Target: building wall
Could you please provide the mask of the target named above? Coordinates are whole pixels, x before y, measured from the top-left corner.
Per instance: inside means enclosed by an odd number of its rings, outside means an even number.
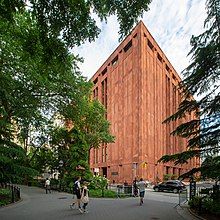
[[[172,154],[186,149],[186,140],[168,135],[180,122],[173,122],[169,124],[162,124],[163,121],[176,110],[181,99],[180,93],[175,87],[181,79],[142,22],[140,22],[131,33],[118,47],[110,56],[91,79],[94,83],[93,93],[93,97],[99,99],[105,106],[107,110],[107,118],[111,124],[111,133],[116,137],[115,142],[107,145],[103,145],[98,149],[92,149],[90,155],[90,164],[92,170],[98,172],[102,175],[106,175],[111,181],[122,182],[126,181],[131,182],[135,177],[147,179],[154,182],[161,180],[166,173],[178,175],[185,171],[192,166],[195,166],[199,161],[193,160],[188,165],[180,166],[175,166],[171,163],[163,164],[157,164],[158,159],[165,154]],[[187,116],[188,119],[193,116]]]

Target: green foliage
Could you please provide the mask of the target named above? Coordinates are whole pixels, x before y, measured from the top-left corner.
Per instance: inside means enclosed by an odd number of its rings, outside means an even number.
[[[96,175],[98,176],[93,176],[92,180],[91,178],[90,187],[92,189],[96,189],[96,190],[100,189],[102,193],[102,197],[104,197],[105,191],[107,187],[108,183],[108,179],[102,176]]]
[[[89,147],[90,148],[94,147],[98,147],[102,143],[109,143],[114,142],[114,137],[111,135],[109,130],[110,124],[106,119],[105,116],[106,111],[103,106],[99,101],[90,99],[89,95],[87,95],[82,98],[80,103],[74,103],[74,105],[71,105],[67,107],[63,113],[64,117],[72,122],[73,125],[75,130],[80,130],[81,136],[81,137],[86,143]],[[90,94],[89,91],[88,94]]]
[[[50,179],[50,182],[51,186],[54,185],[58,185],[59,184],[59,180],[55,179]]]
[[[109,143],[114,141],[114,137],[110,133],[109,128],[110,124],[105,118],[105,112],[104,108],[100,103],[96,101],[92,101],[88,95],[82,98],[80,103],[75,102],[74,105],[67,106],[67,107],[62,113],[66,120],[71,121],[68,129],[64,127],[59,127],[54,129],[51,134],[52,139],[50,144],[53,148],[56,153],[55,158],[58,158],[57,161],[62,160],[64,163],[63,167],[59,169],[61,173],[61,178],[64,178],[67,184],[71,183],[78,175],[84,178],[82,179],[90,180],[92,176],[89,166],[89,152],[90,148],[95,147],[99,147],[103,143]],[[77,170],[78,164],[86,169],[84,170]],[[59,165],[56,163],[55,167]]]
[[[210,178],[214,180],[219,181],[220,179],[220,156],[212,156],[214,157],[208,156],[210,157],[207,157],[204,161],[201,166],[201,175],[204,179],[206,178]]]
[[[198,36],[193,36],[191,39],[192,48],[189,54],[192,58],[191,63],[184,71],[184,80],[180,83],[179,88],[183,93],[183,100],[179,106],[178,111],[164,121],[166,123],[183,118],[188,114],[194,115],[194,119],[181,124],[171,133],[188,139],[187,151],[176,154],[163,156],[159,161],[165,162],[172,161],[176,164],[180,164],[187,163],[191,158],[198,157],[204,157],[216,155],[220,152],[220,77],[220,27],[219,22],[220,6],[220,0],[206,0],[207,17],[204,24],[205,30],[203,33]],[[188,172],[183,175],[183,177],[190,176],[197,172],[202,172],[203,176],[206,177],[217,178],[219,171],[219,157],[216,156],[215,163],[211,162],[210,160],[201,167],[193,168]],[[197,100],[193,99],[192,96],[196,97]]]
[[[0,196],[5,196],[9,197],[11,192],[9,189],[5,189],[1,188],[0,191]]]
[[[65,181],[67,185],[73,182],[76,177],[79,176],[83,177],[85,179],[90,179],[91,175],[88,162],[89,147],[84,139],[84,138],[83,134],[74,128],[68,130],[65,128],[59,128],[55,130],[54,130],[52,135],[52,139],[51,146],[53,147],[55,155],[56,161],[55,165],[59,170],[60,174],[60,178],[61,178]],[[61,160],[63,161],[63,165],[64,166],[60,167],[59,166],[58,160],[59,161]],[[77,170],[78,165],[82,166],[81,167],[85,168],[85,170]]]
[[[26,155],[24,149],[17,145],[9,141],[7,141],[0,139],[1,144],[0,147],[0,182],[6,183],[9,182],[18,182],[25,178],[27,175],[31,177],[35,176],[37,174],[36,170],[33,169],[27,166]]]
[[[74,62],[78,59],[69,53],[60,39],[43,39],[47,42],[46,46],[41,44],[40,35],[40,31],[34,19],[30,13],[26,12],[22,14],[17,13],[13,16],[14,22],[10,22],[3,20],[0,21],[0,48],[2,52],[0,55],[1,64],[0,75],[1,80],[0,95],[0,127],[1,135],[0,139],[1,149],[0,159],[1,163],[0,176],[0,181],[17,181],[24,177],[29,179],[38,173],[29,167],[32,166],[40,172],[47,166],[53,166],[52,156],[50,152],[44,148],[40,149],[35,149],[27,158],[27,141],[31,142],[33,147],[39,147],[44,146],[46,139],[42,138],[50,123],[51,115],[60,111],[73,100],[80,102],[80,95],[83,95],[82,88],[90,87],[83,77],[79,75],[77,68]],[[25,151],[15,144],[16,138],[24,146]],[[37,139],[30,139],[31,133],[37,133]]]
[[[0,206],[3,206],[9,204],[11,201],[11,191],[8,189],[4,189],[0,188]]]
[[[200,197],[196,196],[192,198],[188,203],[188,204],[190,207],[191,208],[199,210],[199,208],[202,204],[202,197]]]
[[[40,181],[36,179],[30,179],[28,182],[28,186],[42,187],[42,185]]]
[[[71,0],[64,1],[54,0],[49,1],[39,0],[30,0],[27,7],[25,0],[18,0],[14,1],[2,0],[0,6],[0,14],[2,18],[11,22],[14,20],[14,13],[18,11],[22,13],[25,9],[31,11],[36,20],[40,30],[42,43],[44,41],[44,37],[55,38],[61,37],[65,43],[66,46],[71,47],[83,44],[86,40],[91,41],[95,40],[100,32],[100,30],[97,26],[93,16],[94,12],[101,21],[107,21],[107,18],[112,15],[116,15],[120,26],[120,31],[121,39],[129,33],[135,23],[137,23],[139,17],[142,16],[145,11],[149,10],[149,5],[152,0],[134,1],[128,1],[124,0],[120,1],[96,0],[83,1]]]
[[[30,180],[36,173],[35,169],[41,172],[46,167],[52,170],[59,169],[62,177],[69,181],[74,175],[85,175],[86,179],[90,177],[88,162],[89,147],[97,147],[102,143],[109,143],[115,140],[109,133],[109,123],[105,119],[103,106],[96,101],[90,101],[92,84],[87,82],[78,70],[78,64],[82,59],[70,53],[69,48],[83,43],[88,40],[92,41],[97,37],[100,31],[97,27],[92,13],[95,12],[101,20],[105,20],[112,15],[116,15],[120,25],[120,33],[122,37],[130,31],[137,20],[149,6],[150,0],[129,2],[125,1],[83,1],[71,0],[63,1],[53,0],[49,1],[39,0],[17,0],[13,1],[3,0],[0,3],[0,75],[1,82],[0,93],[0,144],[1,148],[0,159],[0,181],[15,181],[21,177]],[[53,138],[47,137],[53,129],[55,118],[61,116],[71,120],[74,125],[74,130],[68,131],[57,131],[58,135],[53,135],[54,147],[52,151],[45,150],[45,146]],[[76,171],[76,164],[85,167],[86,172]],[[64,160],[64,166],[59,168],[59,160]],[[32,148],[30,155],[27,155],[28,149],[28,143]],[[14,144],[15,142],[22,146],[24,150],[19,146]],[[66,138],[62,135],[68,134]]]
[[[203,204],[203,208],[207,211],[217,215],[220,215],[220,202],[217,202],[212,199],[208,198],[206,198],[205,200],[204,198]]]
[[[28,154],[29,160],[29,164],[30,162],[31,167],[38,171],[39,173],[43,173],[46,169],[53,170],[53,169],[55,165],[55,160],[53,151],[47,147],[42,147],[40,148],[34,149],[32,148],[30,153]]]
[[[90,189],[89,191],[89,195],[90,197],[99,198],[103,197],[108,198],[115,198],[117,197],[117,193],[115,191],[107,190],[104,191],[104,195],[103,192],[101,189]]]
[[[208,213],[217,214],[215,215],[220,215],[220,203],[215,201],[211,198],[207,197],[202,197],[194,196],[193,199],[188,202],[188,203],[190,207],[191,208],[198,212]]]
[[[108,184],[108,179],[102,176],[96,175],[97,176],[93,176],[90,183],[89,188],[94,189],[99,189],[103,190],[106,189],[106,188]]]

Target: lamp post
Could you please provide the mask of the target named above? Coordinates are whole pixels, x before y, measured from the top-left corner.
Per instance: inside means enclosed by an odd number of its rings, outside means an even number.
[[[60,160],[59,163],[59,177],[62,175],[60,175],[61,173],[61,168],[62,168],[64,163],[63,160]],[[59,186],[60,192],[61,190],[61,178],[59,178]]]
[[[133,174],[133,180],[131,181],[133,181],[135,177],[136,179],[137,173],[137,167],[138,163],[137,162],[133,162],[132,166]]]

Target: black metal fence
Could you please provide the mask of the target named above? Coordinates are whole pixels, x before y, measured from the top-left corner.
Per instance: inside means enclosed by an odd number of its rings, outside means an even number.
[[[13,203],[21,199],[20,194],[20,188],[11,184],[9,184],[1,183],[0,186],[0,188],[2,188],[10,190],[10,194],[9,195],[11,203]]]

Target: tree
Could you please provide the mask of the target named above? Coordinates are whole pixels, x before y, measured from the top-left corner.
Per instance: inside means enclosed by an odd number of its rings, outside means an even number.
[[[45,170],[49,170],[52,174],[56,169],[54,169],[58,166],[56,162],[55,164],[54,154],[52,150],[52,149],[49,148],[44,146],[45,147],[37,148],[32,148],[30,153],[28,155],[29,161],[29,165],[30,163],[31,167],[39,172],[39,174],[41,174],[45,172]]]
[[[171,133],[174,135],[178,135],[188,139],[187,151],[173,155],[165,155],[158,161],[166,162],[173,161],[177,164],[187,163],[188,160],[194,157],[202,157],[208,155],[213,155],[220,152],[220,82],[219,84],[220,76],[220,0],[207,0],[206,3],[207,13],[207,17],[204,23],[205,31],[198,36],[192,36],[191,41],[192,48],[189,54],[192,56],[192,63],[183,71],[184,79],[180,84],[180,88],[183,93],[183,99],[176,113],[169,117],[165,122],[168,123],[174,120],[185,117],[185,115],[190,113],[195,115],[195,119],[180,125]],[[200,171],[203,172],[207,166],[203,166],[196,168],[194,168],[182,176],[188,176]],[[208,166],[210,171],[215,169],[215,165],[209,162]],[[220,158],[216,156],[216,164]],[[197,100],[193,99],[192,96],[197,97]]]
[[[72,47],[76,45],[80,45],[87,40],[92,41],[97,37],[100,32],[92,15],[94,13],[103,21],[107,21],[107,18],[112,15],[116,15],[120,26],[119,32],[121,36],[121,39],[129,33],[134,24],[138,22],[138,17],[143,15],[144,11],[148,11],[151,0],[135,1],[130,1],[124,0],[120,1],[98,0],[91,0],[87,1],[83,0],[80,1],[76,0],[69,0],[65,1],[53,0],[48,1],[40,0],[30,0],[27,4],[27,0],[18,0],[14,1],[2,0],[0,6],[1,17],[10,21],[13,21],[13,14],[18,11],[30,10],[36,18],[41,31],[42,41],[43,43],[45,35],[51,38],[63,37],[62,39],[68,47]]]
[[[77,45],[80,45],[87,40],[92,41],[97,37],[100,31],[96,25],[92,13],[96,13],[101,20],[106,20],[111,15],[116,15],[120,24],[120,32],[121,36],[126,35],[131,29],[138,18],[148,7],[150,0],[140,1],[87,1],[69,0],[65,1],[53,0],[48,1],[40,0],[17,0],[13,1],[9,0],[2,0],[0,4],[0,75],[1,82],[0,95],[0,128],[1,132],[0,141],[2,153],[0,155],[0,161],[4,161],[4,156],[12,162],[19,156],[5,155],[6,149],[12,150],[15,142],[19,145],[23,144],[27,146],[28,140],[32,130],[39,132],[39,136],[44,136],[44,131],[54,114],[69,115],[65,111],[71,105],[80,107],[91,86],[81,74],[77,65],[82,60],[76,55],[71,54],[69,49]],[[100,142],[92,131],[92,125],[89,133],[91,145],[95,145]],[[31,163],[25,155],[25,163],[21,162],[27,169]],[[7,170],[7,164],[1,167],[5,174]],[[75,114],[81,110],[75,108]],[[107,122],[102,125],[107,128],[108,124]],[[7,177],[2,172],[3,178]],[[99,106],[94,104],[94,108]]]
[[[0,120],[0,171],[0,183],[21,182],[27,175],[31,177],[37,175],[37,171],[33,169],[30,167],[26,166],[26,153],[24,149],[23,148],[12,141],[11,140],[10,135],[11,124],[8,123],[7,125],[3,124],[6,122]]]
[[[220,156],[208,156],[204,161],[201,166],[202,168],[201,176],[205,179],[205,178],[209,178],[210,180],[210,178],[216,181],[216,182],[220,181],[220,158],[219,158]]]
[[[29,130],[34,128],[40,131],[45,125],[49,123],[49,119],[48,115],[58,111],[62,107],[73,99],[77,100],[79,96],[79,84],[86,87],[87,82],[79,75],[73,60],[73,56],[69,54],[68,50],[60,40],[51,39],[56,46],[57,54],[50,54],[50,63],[45,58],[44,51],[39,40],[39,31],[34,20],[29,12],[24,12],[23,14],[19,14],[14,15],[14,22],[0,20],[0,46],[1,50],[0,59],[1,66],[0,71],[1,86],[0,91],[0,123],[1,135],[0,140],[1,148],[1,158],[2,162],[8,161],[8,163],[1,164],[3,179],[8,180],[7,176],[11,174],[16,176],[15,173],[19,173],[17,168],[12,172],[7,167],[13,166],[14,157],[18,157],[21,155],[10,154],[9,151],[13,150],[14,146],[27,142]],[[29,166],[28,158],[23,155],[23,161],[20,161],[22,166],[28,168]],[[25,153],[23,149],[21,153]]]
[[[89,166],[89,150],[93,147],[97,148],[103,143],[110,143],[114,141],[114,137],[110,134],[109,130],[110,124],[105,118],[105,110],[103,106],[96,100],[92,100],[87,96],[85,96],[81,103],[77,103],[81,106],[75,105],[77,104],[68,106],[65,112],[64,118],[70,122],[64,127],[59,127],[52,131],[51,145],[56,153],[55,157],[64,162],[63,167],[60,169],[61,173],[61,177],[63,177],[67,183],[71,183],[74,177],[78,176],[82,176],[86,179],[91,179],[91,174]],[[79,165],[85,168],[85,170],[78,170],[77,168]]]

